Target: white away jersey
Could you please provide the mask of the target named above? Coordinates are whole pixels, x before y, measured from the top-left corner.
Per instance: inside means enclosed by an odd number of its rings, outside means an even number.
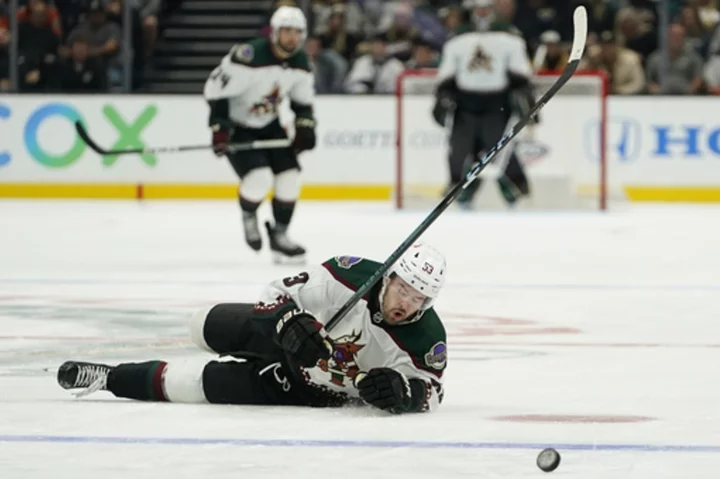
[[[453,38],[446,43],[443,49],[442,57],[437,76],[438,83],[454,78],[458,89],[466,92],[477,93],[489,93],[505,91],[509,86],[508,73],[529,79],[532,73],[531,64],[527,54],[524,40],[520,37],[507,31],[489,31],[464,33]]]
[[[335,344],[332,359],[320,361],[316,367],[300,369],[307,382],[322,389],[354,398],[360,397],[352,379],[360,372],[381,367],[391,368],[403,374],[409,379],[421,379],[425,386],[425,395],[420,406],[420,411],[430,411],[437,408],[443,397],[442,378],[447,358],[446,335],[440,319],[432,308],[425,312],[419,321],[401,326],[386,326],[379,311],[377,287],[351,309],[329,334]],[[287,311],[298,307],[312,312],[320,323],[326,324],[330,319],[353,294],[380,266],[378,262],[358,257],[344,256],[331,259],[314,269],[271,283],[255,306],[255,315],[260,318],[267,314],[272,321]]]
[[[277,119],[280,106],[286,99],[299,106],[311,108],[314,100],[314,79],[307,56],[301,51],[284,60],[280,60],[273,54],[270,39],[260,38],[248,43],[234,46],[210,75],[204,86],[204,96],[208,101],[224,99],[229,100],[229,117],[237,125],[253,128],[262,128]]]

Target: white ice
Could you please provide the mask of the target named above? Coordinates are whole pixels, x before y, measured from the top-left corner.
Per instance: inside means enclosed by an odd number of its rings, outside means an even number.
[[[115,362],[204,356],[186,340],[186,315],[197,307],[221,301],[252,301],[266,282],[296,270],[269,265],[269,254],[255,255],[245,247],[235,202],[0,202],[0,478],[325,478],[329,477],[496,478],[543,477],[534,460],[542,447],[556,447],[564,458],[552,478],[716,478],[720,472],[720,279],[720,208],[671,206],[632,207],[615,213],[517,214],[448,212],[424,236],[448,253],[450,279],[437,307],[448,327],[450,352],[445,401],[437,413],[391,417],[370,410],[208,406],[131,402],[103,392],[78,400],[57,386],[52,370],[67,359]],[[309,248],[312,263],[340,254],[366,255],[383,261],[427,213],[395,212],[388,204],[300,204],[291,233]]]

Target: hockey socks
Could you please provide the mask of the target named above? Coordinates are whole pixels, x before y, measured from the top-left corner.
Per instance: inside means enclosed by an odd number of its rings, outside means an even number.
[[[148,401],[168,401],[163,386],[163,376],[167,366],[167,362],[157,361],[150,361],[142,363],[129,363],[121,364],[114,368],[108,376],[107,383],[107,390],[119,397]]]

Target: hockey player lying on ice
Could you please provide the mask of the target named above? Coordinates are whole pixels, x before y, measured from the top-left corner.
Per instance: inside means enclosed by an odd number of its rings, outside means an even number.
[[[442,254],[426,244],[416,242],[366,296],[328,333],[323,326],[381,264],[364,258],[348,256],[336,257],[313,269],[271,283],[257,303],[218,304],[197,314],[190,323],[190,335],[196,345],[208,352],[235,357],[198,364],[187,361],[126,363],[114,366],[73,361],[64,362],[58,370],[57,380],[64,389],[82,388],[81,396],[99,390],[111,391],[115,396],[140,400],[191,403],[281,405],[332,407],[363,402],[392,413],[433,411],[443,399],[442,378],[447,358],[445,329],[432,306],[446,279],[446,262]]]

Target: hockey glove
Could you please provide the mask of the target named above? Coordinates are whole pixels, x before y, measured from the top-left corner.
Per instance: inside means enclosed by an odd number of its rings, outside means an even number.
[[[454,111],[455,107],[455,103],[451,95],[441,93],[437,97],[432,112],[433,117],[436,123],[441,127],[445,127],[448,115]]]
[[[406,377],[401,373],[389,368],[378,368],[370,370],[368,373],[359,373],[355,380],[355,384],[362,399],[367,403],[377,408],[385,410],[391,413],[396,414],[407,412],[411,409],[412,402],[411,398],[412,396],[410,383]]]
[[[315,149],[316,144],[315,125],[315,121],[309,118],[301,118],[296,119],[295,123],[296,131],[293,146],[295,153],[298,154],[304,151]]]
[[[212,144],[213,150],[216,156],[222,156],[227,154],[227,148],[230,140],[231,130],[219,124],[215,124],[211,126],[212,134]]]
[[[314,367],[320,359],[329,359],[333,350],[328,334],[322,324],[316,320],[310,312],[298,309],[286,313],[276,324],[276,330],[281,347],[302,367]]]

